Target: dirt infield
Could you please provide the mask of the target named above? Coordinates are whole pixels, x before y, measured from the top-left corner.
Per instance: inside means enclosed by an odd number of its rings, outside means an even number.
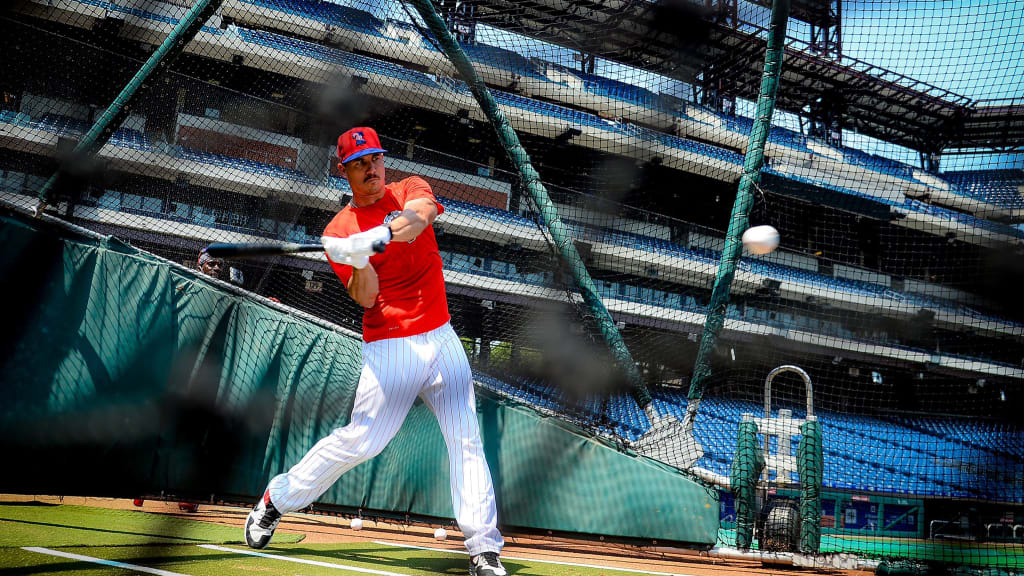
[[[543,562],[580,564],[686,576],[759,575],[809,574],[809,571],[780,566],[763,566],[758,562],[719,559],[696,551],[666,548],[655,549],[607,542],[575,541],[562,538],[550,538],[505,533],[507,544],[502,555],[511,558]],[[420,547],[464,553],[462,533],[448,527],[448,538],[442,542],[433,538],[435,526],[405,525],[366,520],[362,531],[351,530],[349,518],[315,514],[288,514],[281,522],[278,531],[303,534],[305,543],[318,544],[361,542],[383,542],[391,545]],[[200,504],[196,512],[183,512],[175,501],[146,500],[140,508],[127,499],[15,495],[1,495],[0,502],[37,502],[86,506],[109,509],[136,510],[237,527],[241,539],[241,529],[249,508],[234,506]],[[869,574],[868,572],[812,571],[821,574]]]

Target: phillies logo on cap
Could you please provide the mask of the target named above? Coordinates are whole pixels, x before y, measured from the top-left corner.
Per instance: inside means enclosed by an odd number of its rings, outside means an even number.
[[[346,163],[369,154],[382,153],[386,153],[385,149],[381,148],[380,140],[376,132],[373,128],[365,127],[358,127],[348,130],[339,137],[337,153],[338,157],[342,164]]]

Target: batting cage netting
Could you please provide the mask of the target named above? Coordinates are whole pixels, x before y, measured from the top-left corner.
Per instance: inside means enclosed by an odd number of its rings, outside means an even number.
[[[6,203],[33,208],[194,269],[201,250],[212,242],[318,242],[325,226],[353,194],[337,165],[336,138],[352,126],[371,126],[382,136],[388,182],[421,175],[445,209],[435,224],[453,325],[466,347],[478,386],[570,424],[626,453],[658,459],[702,483],[719,498],[718,548],[826,556],[843,552],[863,559],[1019,569],[1024,559],[1024,309],[1018,296],[1024,283],[1024,5],[1018,2],[779,0],[512,2],[502,0],[341,2],[318,0],[21,0],[0,19],[0,194]],[[224,262],[220,278],[278,306],[359,333],[362,314],[320,252]],[[744,229],[765,224],[778,230],[779,250],[757,255],[739,243]],[[269,331],[245,334],[256,348]]]

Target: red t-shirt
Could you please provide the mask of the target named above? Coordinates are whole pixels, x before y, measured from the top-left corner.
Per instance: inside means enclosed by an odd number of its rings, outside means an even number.
[[[391,242],[384,253],[372,255],[369,260],[377,273],[379,281],[379,293],[373,306],[365,310],[363,320],[363,339],[367,342],[419,334],[438,328],[450,320],[442,271],[442,262],[433,228],[428,226],[413,242]],[[399,215],[408,201],[420,198],[428,198],[436,203],[439,215],[445,210],[434,196],[428,183],[419,177],[414,176],[386,186],[384,195],[372,205],[359,207],[349,204],[336,215],[325,229],[324,235],[342,238],[387,223]],[[335,263],[328,258],[333,269],[346,288],[353,273],[352,266]]]

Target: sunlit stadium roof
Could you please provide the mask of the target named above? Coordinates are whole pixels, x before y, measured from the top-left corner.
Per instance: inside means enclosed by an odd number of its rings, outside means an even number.
[[[496,27],[512,30],[544,41],[692,83],[721,86],[722,92],[755,101],[760,87],[767,30],[754,24],[739,21],[735,27],[722,23],[699,2],[633,2],[616,0],[482,0],[476,3],[476,20]],[[787,48],[777,107],[812,119],[821,114],[818,102],[831,100],[844,128],[917,150],[932,152],[978,148],[1002,150],[1024,149],[1024,101],[981,102],[845,55],[837,59],[816,54],[806,42],[790,37]],[[834,22],[830,1],[802,1],[793,3],[792,17],[821,27]],[[758,0],[756,4],[771,5],[769,0]]]

